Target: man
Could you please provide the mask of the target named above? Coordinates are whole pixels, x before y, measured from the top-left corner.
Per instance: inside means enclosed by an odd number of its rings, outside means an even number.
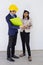
[[[16,18],[17,17],[16,12],[18,11],[18,7],[16,5],[12,4],[13,5],[10,5],[9,9],[9,13],[6,17],[6,20],[8,24],[9,30],[8,29],[9,40],[7,50],[7,60],[11,61],[15,61],[15,60],[11,58],[18,58],[16,59],[20,58],[15,55],[15,49],[17,37],[17,33],[18,33],[19,26],[15,26],[10,22],[10,18],[11,19],[15,17]]]

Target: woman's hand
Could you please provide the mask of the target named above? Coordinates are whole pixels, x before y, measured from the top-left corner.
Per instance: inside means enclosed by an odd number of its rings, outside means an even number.
[[[27,23],[25,27],[30,29],[32,25],[30,22],[28,25]]]

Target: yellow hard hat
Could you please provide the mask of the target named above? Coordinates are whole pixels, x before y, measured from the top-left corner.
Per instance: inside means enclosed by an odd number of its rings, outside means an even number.
[[[12,10],[18,11],[18,7],[14,4],[12,4],[9,6],[9,10],[12,11],[14,11]]]

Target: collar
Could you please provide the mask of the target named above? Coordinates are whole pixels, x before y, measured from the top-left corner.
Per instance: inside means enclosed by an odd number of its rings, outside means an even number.
[[[16,14],[14,14],[14,15],[10,13],[11,16],[14,17],[15,17]]]

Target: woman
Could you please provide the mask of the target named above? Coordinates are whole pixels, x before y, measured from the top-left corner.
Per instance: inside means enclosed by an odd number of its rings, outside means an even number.
[[[25,44],[26,44],[28,55],[28,60],[31,61],[32,61],[30,48],[29,44],[30,38],[30,30],[32,25],[31,20],[29,16],[29,11],[25,10],[24,11],[22,20],[24,28],[22,28],[20,34],[22,42],[23,54],[20,55],[20,57],[22,57],[26,55],[25,52]]]

